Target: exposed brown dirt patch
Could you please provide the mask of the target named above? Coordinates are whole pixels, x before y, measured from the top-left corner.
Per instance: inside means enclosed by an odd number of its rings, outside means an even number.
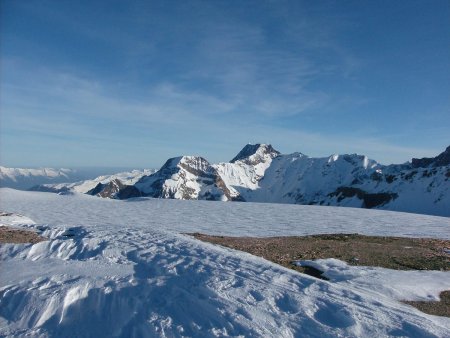
[[[33,231],[18,229],[4,226],[0,226],[0,243],[30,243],[34,244],[46,240],[46,239],[40,236]]]
[[[318,278],[327,279],[321,276],[321,271],[307,267],[299,267],[293,264],[293,261],[335,258],[345,261],[350,265],[371,266],[400,270],[435,270],[450,271],[450,240],[422,238],[387,237],[379,236],[365,236],[357,234],[328,234],[304,236],[257,238],[253,237],[238,237],[216,236],[195,233],[191,235],[200,240],[247,252],[254,255],[259,256],[278,264]],[[441,293],[441,302],[405,302],[427,313],[444,316],[450,316],[450,291]]]
[[[201,240],[247,252],[264,258],[287,267],[292,267],[292,261],[299,260],[309,260],[331,258],[335,258],[345,261],[351,265],[370,266],[375,266],[399,270],[450,270],[450,255],[443,250],[450,249],[450,240],[446,240],[418,238],[389,237],[367,236],[356,234],[328,234],[296,237],[273,237],[265,238],[214,236],[195,233],[194,237]]]
[[[440,293],[440,301],[404,301],[404,303],[411,305],[415,307],[425,313],[433,315],[450,317],[450,291],[445,291]]]

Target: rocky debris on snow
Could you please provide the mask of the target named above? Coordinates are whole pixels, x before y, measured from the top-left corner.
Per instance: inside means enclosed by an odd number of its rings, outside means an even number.
[[[423,312],[429,314],[433,315],[440,316],[450,317],[450,290],[448,291],[444,291],[439,294],[440,301],[404,301],[404,303],[408,304],[417,308]]]
[[[6,226],[0,226],[0,243],[29,243],[33,244],[41,242],[47,240],[40,236],[35,232],[33,231],[15,228],[10,227]]]
[[[346,262],[351,265],[368,266],[375,266],[400,270],[435,270],[450,271],[450,254],[444,250],[450,245],[450,240],[423,238],[391,237],[379,236],[367,236],[356,234],[326,234],[306,236],[267,237],[263,238],[217,236],[194,233],[194,237],[201,240],[243,251],[262,257],[281,265],[297,269],[297,265],[291,263],[298,260],[310,260],[332,258],[337,258]]]
[[[433,270],[450,271],[450,255],[444,248],[450,245],[450,240],[444,240],[421,238],[390,237],[380,236],[364,236],[356,234],[327,234],[299,237],[275,237],[263,238],[241,237],[213,236],[199,233],[190,234],[200,240],[224,246],[256,255],[281,265],[323,280],[331,280],[314,264],[310,264],[308,260],[335,258],[342,260],[351,265],[362,266],[373,266],[399,270]],[[404,301],[404,303],[411,305],[428,314],[450,317],[450,290],[440,293],[440,301]]]

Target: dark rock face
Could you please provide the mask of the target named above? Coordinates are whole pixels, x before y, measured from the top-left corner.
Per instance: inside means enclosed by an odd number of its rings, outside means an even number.
[[[445,151],[438,155],[435,159],[435,166],[443,166],[450,165],[450,146],[448,146]]]
[[[151,192],[147,194],[147,196],[155,198],[163,198],[163,187],[165,182],[165,178],[160,178],[156,180],[151,184]],[[171,194],[167,197],[172,199],[175,197],[173,196],[175,195]]]
[[[383,193],[366,193],[363,198],[364,204],[363,202],[363,207],[366,208],[372,208],[380,206],[382,206],[387,203],[388,203],[392,200],[396,199],[399,195],[395,193],[381,192]]]
[[[366,192],[361,189],[357,188],[349,187],[339,187],[336,191],[329,194],[327,195],[330,197],[337,197],[337,201],[340,202],[346,198],[350,198],[355,196],[359,198],[359,199],[363,199],[363,198],[366,193]]]
[[[158,175],[162,177],[169,177],[178,172],[177,164],[181,158],[181,157],[177,158],[174,158],[168,159],[165,163],[160,169],[160,170],[149,176]],[[140,179],[142,180],[146,177],[148,177],[147,175]]]
[[[412,161],[412,167],[415,168],[425,168],[430,166],[433,162],[434,158],[423,158],[419,159],[413,158]]]
[[[229,162],[233,163],[237,161],[243,161],[248,164],[257,164],[255,163],[247,163],[250,156],[255,155],[260,149],[262,154],[266,155],[266,154],[273,158],[279,155],[281,153],[276,150],[269,144],[270,145],[254,144],[256,145],[248,144]]]
[[[126,199],[135,197],[139,197],[143,196],[141,192],[134,186],[125,185],[121,183],[119,179],[115,179],[106,184],[100,183],[95,187],[86,193],[90,195],[94,195],[105,198],[122,199]]]
[[[422,168],[431,167],[429,166],[435,167],[449,165],[450,163],[450,146],[448,146],[444,152],[433,158],[423,158],[419,159],[415,158],[412,159],[412,167],[415,168]]]
[[[52,186],[42,185],[37,185],[27,190],[30,191],[51,192],[52,193],[66,193],[70,192],[70,189],[66,187],[60,188],[56,188]]]
[[[346,198],[356,197],[362,201],[362,207],[368,209],[384,205],[399,196],[395,193],[384,192],[378,193],[369,193],[361,189],[352,187],[340,187],[334,192],[327,195],[330,197],[337,197],[337,201],[340,202]]]
[[[89,190],[86,194],[93,195],[93,196],[98,194],[102,191],[105,186],[104,184],[100,183],[98,183],[93,189]]]
[[[179,166],[188,172],[199,177],[214,179],[217,175],[216,171],[210,164],[207,160],[201,157],[195,157],[193,158],[187,158],[183,161],[178,164]]]
[[[244,202],[245,200],[242,196],[238,195],[239,196],[232,196],[230,191],[223,180],[218,173],[216,173],[215,182],[214,181],[215,186],[222,190],[227,199],[233,201],[239,201]]]
[[[116,198],[121,199],[125,199],[138,197],[142,197],[144,195],[134,186],[125,185],[124,187],[120,189],[116,195]]]
[[[385,179],[388,184],[389,182],[389,184],[394,182],[397,179],[395,175],[390,174],[386,174],[388,175],[385,175]]]

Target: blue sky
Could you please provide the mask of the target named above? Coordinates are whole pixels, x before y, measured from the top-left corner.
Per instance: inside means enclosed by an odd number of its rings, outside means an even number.
[[[167,158],[183,154],[202,155],[211,162],[228,161],[247,143],[270,143],[282,153],[299,151],[311,156],[327,156],[334,153],[360,153],[384,163],[400,163],[416,157],[437,155],[450,144],[450,4],[447,0],[413,1],[65,1],[23,1],[1,0],[1,72],[0,76],[1,142],[0,164],[8,166],[76,166],[159,167]]]

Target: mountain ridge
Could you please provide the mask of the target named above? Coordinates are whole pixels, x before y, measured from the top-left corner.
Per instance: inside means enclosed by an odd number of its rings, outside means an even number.
[[[364,208],[375,208],[450,216],[450,193],[449,189],[450,167],[449,159],[450,147],[440,154],[432,158],[415,159],[403,164],[383,165],[363,155],[353,154],[333,155],[326,157],[310,157],[301,153],[282,154],[269,144],[248,144],[229,162],[212,164],[200,156],[181,156],[168,159],[158,171],[148,174],[143,174],[132,182],[117,181],[90,191],[78,191],[102,197],[122,199],[137,197],[231,201],[262,202],[342,206]],[[71,191],[72,187],[65,185],[45,185],[32,190],[63,192]]]

